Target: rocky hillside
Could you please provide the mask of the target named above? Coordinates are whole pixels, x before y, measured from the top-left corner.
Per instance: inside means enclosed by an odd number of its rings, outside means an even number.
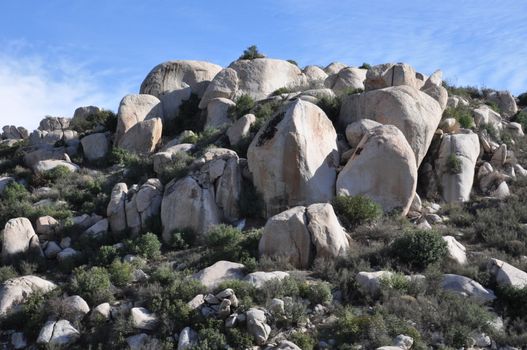
[[[4,126],[0,148],[0,225],[3,229],[0,274],[0,339],[3,349],[385,349],[527,349],[527,225],[527,146],[523,131],[527,124],[527,95],[513,96],[508,92],[446,85],[439,70],[428,76],[405,64],[362,65],[359,69],[339,63],[299,68],[295,62],[264,58],[253,47],[226,68],[207,62],[183,60],[161,63],[146,76],[138,93],[124,96],[116,113],[91,106],[77,108],[71,118],[46,117],[33,132],[14,126]]]

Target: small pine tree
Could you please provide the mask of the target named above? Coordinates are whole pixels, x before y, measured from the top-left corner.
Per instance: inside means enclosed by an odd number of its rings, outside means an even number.
[[[239,58],[239,59],[244,60],[250,60],[258,58],[265,58],[265,55],[264,55],[258,51],[258,49],[256,45],[251,45],[253,46],[248,47]]]

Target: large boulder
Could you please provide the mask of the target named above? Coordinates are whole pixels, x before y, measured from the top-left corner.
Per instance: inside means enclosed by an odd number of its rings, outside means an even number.
[[[89,161],[94,161],[99,160],[105,158],[108,152],[109,147],[109,143],[107,137],[104,133],[94,133],[82,138],[81,141],[84,157]]]
[[[127,191],[128,193],[128,186],[124,183],[117,183],[113,188],[110,197],[110,201],[107,207],[107,215],[110,227],[112,231],[116,233],[124,231],[127,227],[125,206]]]
[[[84,106],[82,107],[78,107],[74,112],[73,118],[72,118],[70,123],[71,127],[75,128],[76,127],[80,127],[87,122],[88,117],[98,113],[102,110],[98,107],[94,106]]]
[[[193,278],[197,280],[202,284],[209,290],[213,290],[221,283],[225,281],[232,280],[240,280],[244,278],[245,274],[244,275],[245,267],[243,264],[226,261],[221,260],[210,266],[200,271],[193,275]]]
[[[251,284],[256,288],[260,288],[264,286],[266,282],[274,279],[281,280],[287,277],[289,277],[289,273],[281,271],[263,272],[265,271],[259,271],[248,274],[243,280]]]
[[[118,142],[117,146],[130,152],[144,154],[152,153],[155,150],[161,139],[162,133],[162,121],[159,117],[158,118],[150,119],[139,122],[129,129]]]
[[[351,158],[339,174],[336,183],[337,193],[341,195],[365,195],[381,205],[384,211],[388,212],[394,209],[401,209],[403,215],[407,214],[415,194],[417,183],[417,168],[413,151],[401,131],[393,125],[383,125],[372,129],[365,135]]]
[[[250,145],[247,153],[248,157],[248,163],[256,188],[262,193],[266,206],[267,217],[273,215],[289,207],[297,205],[308,205],[313,203],[330,201],[334,195],[335,188],[336,168],[339,163],[336,132],[331,122],[320,108],[309,102],[298,100],[288,105],[284,110],[276,115],[260,129]]]
[[[0,289],[0,317],[5,315],[14,307],[22,303],[33,293],[38,292],[46,293],[58,287],[55,283],[48,281],[36,276],[29,275],[27,276],[18,277],[7,280],[3,283]]]
[[[339,124],[344,127],[353,122],[362,119],[371,119],[383,124],[391,124],[399,128],[403,133],[415,154],[417,166],[420,165],[427,152],[442,116],[442,108],[434,99],[427,94],[410,86],[396,86],[343,97],[343,102],[339,117]]]
[[[222,70],[221,66],[209,62],[189,60],[176,60],[162,63],[156,66],[151,70],[142,83],[140,89],[140,94],[150,94],[162,99],[162,96],[172,92],[190,87],[191,91],[201,96],[212,79]]]
[[[459,275],[451,274],[444,274],[441,283],[441,287],[445,290],[462,296],[467,297],[477,302],[482,303],[490,302],[496,299],[494,292],[488,289],[484,288],[481,284],[467,277]]]
[[[505,116],[510,117],[514,116],[518,112],[518,108],[515,99],[509,91],[494,91],[487,96],[487,99],[497,104],[500,110]]]
[[[7,125],[2,127],[2,132],[3,130],[1,137],[4,139],[12,140],[27,139],[29,135],[28,130],[23,127],[17,127],[13,125]]]
[[[148,228],[149,220],[153,218],[159,214],[160,210],[163,193],[163,186],[159,179],[153,178],[147,180],[141,187],[135,186],[129,190],[126,194],[127,199],[125,203],[126,219],[126,225],[132,234],[136,234]]]
[[[58,321],[49,321],[45,324],[41,330],[37,339],[37,344],[46,345],[50,348],[58,349],[61,348],[68,348],[72,344],[76,342],[80,337],[80,333],[77,329],[73,327],[69,321],[65,320],[60,320]]]
[[[383,124],[381,124],[373,120],[367,119],[361,119],[357,121],[350,124],[346,127],[345,134],[349,145],[353,148],[357,147],[364,135],[374,128]]]
[[[489,271],[494,277],[498,285],[505,287],[509,286],[517,288],[522,288],[527,287],[527,273],[505,262],[498,259],[491,259],[488,264]]]
[[[312,65],[310,65],[305,67],[302,71],[306,77],[306,78],[308,82],[309,83],[313,85],[319,84],[324,82],[328,76],[328,75],[323,69],[318,66]]]
[[[22,218],[17,218],[11,219],[7,222],[3,231],[2,240],[2,259],[4,263],[8,263],[11,259],[23,254],[30,253],[42,256],[42,251],[40,247],[39,240],[30,222],[27,218],[20,217]]]
[[[441,184],[442,194],[445,201],[450,202],[463,202],[469,200],[474,178],[475,164],[480,152],[480,147],[478,135],[470,131],[465,131],[464,133],[444,135],[443,139],[441,142],[438,159],[436,161],[436,171]]]
[[[340,225],[331,205],[324,203],[311,205],[308,207],[298,206],[285,211],[270,218],[265,225],[262,237],[259,243],[259,252],[261,256],[268,256],[278,258],[285,258],[294,266],[300,268],[307,268],[314,258],[333,258],[346,253],[349,249],[349,237]]]
[[[366,79],[364,83],[366,90],[382,89],[388,87],[404,85],[419,89],[420,85],[417,80],[414,68],[407,64],[401,63],[396,64],[388,63],[374,66],[367,70]]]
[[[297,66],[287,61],[267,58],[260,58],[251,60],[238,60],[231,63],[227,69],[232,69],[226,73],[220,72],[207,89],[200,103],[200,108],[206,108],[211,98],[222,97],[234,100],[241,95],[246,94],[257,100],[261,100],[267,98],[271,93],[280,88],[293,86],[303,84],[306,80],[305,76]],[[217,83],[216,80],[222,80]]]
[[[473,110],[474,121],[477,127],[483,124],[489,125],[498,130],[502,130],[502,119],[499,113],[498,113],[488,106],[483,104]]]
[[[300,268],[307,268],[313,259],[310,233],[307,226],[306,208],[302,206],[297,206],[271,217],[267,222],[264,228],[262,236],[259,243],[259,252],[260,256],[269,256],[277,258],[285,258],[294,266]]]
[[[440,104],[442,111],[446,108],[448,101],[448,93],[446,89],[442,85],[443,80],[442,79],[442,70],[437,70],[427,79],[424,85],[421,90],[436,100]]]
[[[221,223],[220,211],[215,201],[214,187],[211,183],[204,187],[192,175],[185,178],[170,182],[166,187],[163,197],[161,207],[161,217],[163,228],[163,238],[165,242],[170,242],[173,231],[178,230],[191,229],[198,234],[204,234],[213,226]]]
[[[167,168],[174,164],[179,159],[187,154],[194,149],[195,145],[187,143],[181,143],[168,147],[163,147],[162,151],[155,153],[152,157],[154,170],[157,174],[161,174]]]
[[[247,330],[250,335],[252,335],[257,344],[261,345],[265,344],[269,336],[271,331],[271,327],[266,323],[267,321],[264,311],[254,308],[250,308],[246,313]]]
[[[75,172],[79,170],[79,166],[69,161],[65,160],[59,160],[50,159],[46,160],[42,160],[38,162],[34,165],[33,170],[37,173],[43,173],[54,169],[60,166],[63,167],[67,168],[70,172]]]
[[[45,118],[40,121],[39,125],[38,130],[42,131],[46,131],[63,130],[68,129],[70,125],[71,119],[62,117],[58,117],[46,116]]]
[[[253,114],[246,114],[233,123],[233,125],[228,128],[226,132],[229,139],[230,145],[235,145],[239,143],[245,137],[249,136],[251,127],[256,121],[256,116]]]
[[[131,94],[133,95],[128,95],[123,98],[120,103],[117,115],[118,120],[114,143],[119,146],[121,138],[136,124],[145,120],[158,118],[163,119],[163,111],[161,101],[155,96],[143,94]]]
[[[338,95],[354,90],[364,90],[364,81],[366,77],[367,70],[358,68],[347,67],[337,72],[339,73],[331,75],[325,80],[324,84],[326,87],[331,89]]]
[[[232,124],[232,120],[229,117],[229,110],[237,105],[229,99],[223,98],[214,98],[208,103],[207,108],[207,118],[205,126],[205,129],[210,128],[215,129],[222,128],[231,124]]]

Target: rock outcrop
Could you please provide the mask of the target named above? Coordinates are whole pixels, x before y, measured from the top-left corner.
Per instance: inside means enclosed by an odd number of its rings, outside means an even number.
[[[266,206],[267,217],[273,215],[289,207],[329,201],[334,196],[335,188],[336,168],[339,162],[336,131],[330,121],[322,110],[313,104],[302,100],[298,100],[288,105],[286,109],[276,115],[260,129],[249,147],[248,154],[248,163],[256,188],[262,193]]]

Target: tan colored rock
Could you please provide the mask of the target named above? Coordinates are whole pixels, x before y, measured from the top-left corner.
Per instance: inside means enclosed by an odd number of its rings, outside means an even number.
[[[123,98],[120,103],[117,115],[118,120],[114,144],[119,145],[120,141],[124,134],[138,123],[146,120],[158,118],[163,119],[163,111],[161,101],[155,96],[143,94],[135,95],[128,95]]]
[[[346,138],[350,146],[354,149],[359,144],[365,134],[374,128],[383,124],[381,124],[373,120],[367,119],[362,119],[347,125],[345,132]]]
[[[336,176],[336,171],[339,161],[336,132],[331,122],[320,108],[308,102],[298,100],[288,105],[285,111],[276,115],[260,129],[248,149],[248,163],[256,188],[262,193],[266,206],[267,217],[275,214],[288,207],[328,201],[334,196],[334,184]]]
[[[347,65],[343,63],[339,62],[333,62],[324,68],[324,71],[329,75],[336,74],[343,69],[347,67]]]
[[[320,82],[324,82],[324,81],[328,76],[328,74],[321,68],[317,66],[311,65],[305,67],[302,71],[306,77],[307,81],[313,83]]]
[[[226,97],[234,100],[241,95],[246,94],[257,100],[261,100],[267,98],[271,93],[280,88],[298,85],[306,82],[306,78],[300,69],[295,65],[287,61],[267,58],[260,58],[251,60],[238,60],[231,63],[228,67],[236,72],[236,77],[231,73],[219,73],[217,78],[222,80],[222,83],[216,82],[214,78],[212,82],[207,89],[200,104],[200,108],[204,108],[209,102],[211,98],[220,97]],[[230,94],[226,91],[231,88],[237,89]],[[233,80],[237,77],[237,83]]]
[[[109,147],[109,143],[107,138],[104,133],[94,133],[82,138],[81,141],[84,156],[87,160],[92,161],[103,159],[107,155]]]
[[[443,240],[447,243],[447,247],[450,258],[462,265],[466,264],[467,262],[466,252],[466,248],[452,236],[442,236]]]
[[[118,147],[126,150],[130,152],[144,154],[151,153],[155,150],[161,139],[162,131],[162,121],[159,117],[158,118],[150,119],[139,122],[127,131],[119,141]]]
[[[245,266],[242,264],[225,261],[221,260],[193,275],[193,278],[197,280],[202,284],[209,290],[213,290],[221,283],[228,280],[239,280],[243,279],[244,275]]]
[[[63,160],[58,160],[51,159],[47,160],[42,160],[36,163],[33,169],[36,173],[43,173],[54,169],[59,166],[67,168],[70,172],[75,172],[79,170],[79,166],[69,161]]]
[[[424,85],[420,90],[426,93],[437,101],[441,107],[442,110],[445,110],[448,102],[448,93],[446,89],[442,85],[442,80],[443,82],[442,75],[443,75],[441,70],[437,70],[427,79]]]
[[[518,112],[518,108],[515,99],[509,91],[496,91],[498,92],[493,92],[487,96],[487,99],[497,104],[500,110],[505,116],[510,117],[514,116]]]
[[[331,204],[324,203],[313,204],[306,208],[307,222],[307,227],[311,237],[312,244],[314,245],[316,253],[316,258],[334,258],[347,253],[350,247],[349,237],[340,224]]]
[[[208,104],[212,99],[217,98],[222,98],[233,99],[238,89],[238,85],[239,81],[237,71],[231,68],[225,68],[218,73],[211,82],[207,88],[199,104],[199,108],[203,109],[207,108]]]
[[[5,264],[12,258],[16,257],[21,254],[31,253],[41,257],[43,254],[40,246],[38,237],[33,229],[30,221],[26,218],[22,217],[11,219],[7,222],[3,231],[2,240],[2,259]]]
[[[233,123],[234,124],[227,129],[227,135],[229,139],[230,145],[234,145],[238,144],[241,140],[249,135],[251,126],[256,122],[256,116],[253,114],[247,114],[242,117]]]
[[[478,127],[482,124],[490,125],[498,131],[502,129],[502,119],[499,113],[496,112],[487,105],[482,104],[477,108],[473,110],[474,119],[475,123]]]
[[[182,143],[166,148],[164,146],[163,151],[155,153],[152,157],[154,170],[157,174],[161,174],[165,169],[173,164],[179,158],[183,156],[183,155],[179,153],[189,153],[196,146],[193,144],[186,143]]]
[[[143,94],[149,94],[158,97],[171,92],[189,87],[191,88],[192,92],[201,97],[211,80],[222,70],[221,66],[211,63],[203,61],[183,60],[176,60],[162,63],[153,68],[141,84],[140,92]]]
[[[126,222],[125,203],[128,190],[128,186],[124,183],[117,183],[113,188],[110,197],[110,201],[107,208],[107,215],[110,227],[112,231],[116,233],[124,231],[127,227]]]
[[[334,91],[338,96],[351,90],[364,90],[364,82],[366,78],[367,70],[358,68],[348,67],[341,69],[337,74],[331,75],[325,80],[324,85]]]
[[[498,259],[491,259],[488,264],[488,268],[491,274],[495,277],[497,284],[503,287],[523,288],[527,286],[527,273],[505,262]]]
[[[57,227],[58,227],[59,223],[57,220],[50,216],[41,216],[43,217],[39,217],[36,221],[36,233],[40,235],[48,235],[53,233]]]
[[[297,206],[271,217],[267,222],[264,228],[262,236],[259,243],[259,252],[260,256],[268,256],[278,258],[286,258],[294,266],[298,268],[307,268],[313,259],[311,248],[311,236],[307,226],[306,208],[302,206]]]
[[[343,102],[339,117],[339,124],[345,126],[361,119],[371,119],[383,124],[390,124],[399,128],[403,133],[415,154],[418,167],[427,152],[442,115],[442,110],[438,103],[428,95],[410,86],[396,86],[343,97]]]
[[[436,165],[437,173],[441,183],[442,195],[445,201],[450,202],[463,202],[469,200],[473,182],[476,161],[480,152],[478,135],[470,131],[466,131],[465,133],[445,135],[442,140]],[[454,155],[458,161],[460,167],[459,172],[456,172],[449,160]]]
[[[191,229],[199,235],[203,235],[209,230],[211,226],[221,223],[221,216],[220,211],[215,201],[214,185],[205,185],[208,187],[203,187],[191,175],[179,180],[170,182],[166,187],[162,201],[161,208],[161,217],[163,228],[163,238],[165,242],[170,242],[171,234],[174,230]]]
[[[415,194],[417,183],[417,168],[413,152],[401,131],[392,125],[383,125],[370,130],[363,138],[352,157],[338,176],[336,185],[338,195],[365,195],[381,205],[383,209],[387,212],[397,208],[401,210],[403,215],[407,214]]]
[[[222,128],[231,124],[232,124],[232,120],[229,117],[229,110],[237,105],[229,99],[223,98],[215,98],[211,99],[207,106],[207,118],[205,128],[213,128],[215,129]]]
[[[374,66],[367,71],[366,78],[364,84],[366,90],[370,90],[381,89],[394,86],[405,85],[415,88],[420,88],[420,84],[417,82],[415,69],[407,64],[401,63],[395,64],[389,63]]]
[[[17,277],[5,281],[0,288],[0,317],[5,315],[14,307],[22,303],[33,293],[38,292],[46,293],[58,287],[55,283],[48,281],[36,276],[29,275],[27,276]]]

